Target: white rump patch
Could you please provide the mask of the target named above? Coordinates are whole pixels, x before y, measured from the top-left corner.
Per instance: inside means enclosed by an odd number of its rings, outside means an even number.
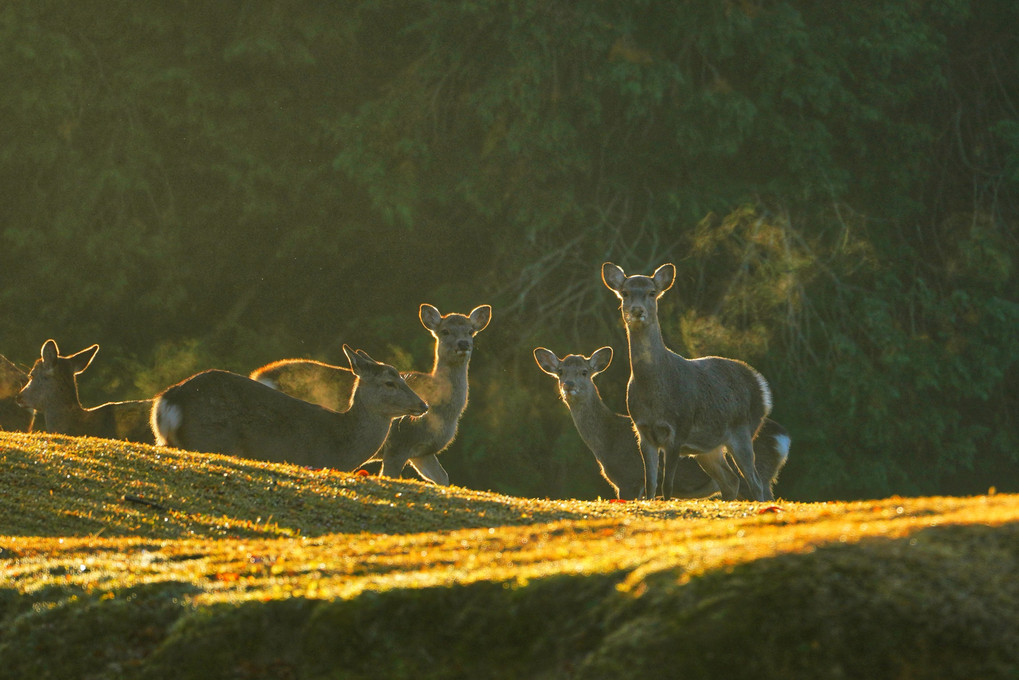
[[[783,463],[788,459],[791,443],[791,439],[787,434],[774,435],[775,445],[775,449],[778,453]]]
[[[152,412],[152,428],[157,444],[163,446],[169,445],[182,423],[182,410],[178,405],[170,404],[160,398]]]

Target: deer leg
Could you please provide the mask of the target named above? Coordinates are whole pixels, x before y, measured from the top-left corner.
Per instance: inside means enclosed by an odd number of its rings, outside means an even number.
[[[723,445],[712,450],[696,455],[695,459],[701,467],[717,484],[723,500],[733,500],[737,498],[739,486],[739,476],[730,466],[726,459]]]
[[[676,464],[672,473],[672,486],[671,497],[680,499],[707,498],[718,492],[719,488],[716,482],[710,477],[706,475],[693,456],[676,456]]]
[[[644,463],[645,475],[645,492],[647,500],[653,500],[656,496],[658,481],[659,451],[644,440],[640,440],[640,448]]]
[[[383,449],[381,454],[382,464],[379,474],[382,477],[388,477],[397,478],[401,477],[403,468],[405,467],[410,457],[408,453],[396,447],[389,447],[388,443]]]
[[[422,478],[435,484],[441,486],[449,486],[449,480],[448,474],[444,469],[435,453],[409,459],[409,462]]]
[[[674,452],[667,457],[664,466],[662,484],[662,492],[663,500],[671,500],[675,474],[685,456],[679,452]]]
[[[772,495],[762,482],[755,466],[755,456],[751,437],[748,431],[734,433],[726,445],[740,473],[746,481],[748,487],[747,492],[752,499],[759,501],[766,501],[774,499]]]

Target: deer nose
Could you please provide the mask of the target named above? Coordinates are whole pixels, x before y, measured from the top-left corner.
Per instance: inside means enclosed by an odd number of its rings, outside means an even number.
[[[459,341],[458,342],[457,347],[459,351],[464,352],[471,350],[471,341],[464,339]]]

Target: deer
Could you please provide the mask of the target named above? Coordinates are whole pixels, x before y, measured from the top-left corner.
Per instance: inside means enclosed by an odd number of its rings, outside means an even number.
[[[422,416],[406,416],[395,421],[384,446],[371,460],[382,462],[380,476],[398,477],[408,462],[425,481],[444,486],[449,485],[449,477],[437,456],[449,446],[456,436],[459,421],[468,403],[468,369],[474,346],[474,337],[488,326],[491,318],[491,305],[479,305],[468,314],[454,313],[443,314],[434,306],[426,303],[419,306],[419,321],[435,340],[433,365],[430,372],[409,372],[404,374],[407,383],[428,402],[430,410]],[[293,395],[313,401],[342,398],[352,381],[349,372],[344,368],[310,360],[292,359],[273,362],[251,373],[251,378]]]
[[[549,349],[539,346],[533,350],[533,356],[540,369],[558,380],[559,393],[569,410],[577,431],[596,459],[602,476],[614,490],[617,499],[636,500],[645,494],[645,478],[644,463],[634,433],[631,420],[628,416],[616,413],[605,404],[593,380],[595,376],[607,369],[612,360],[612,347],[601,347],[589,357],[577,354],[570,354],[561,359]]]
[[[17,395],[28,381],[28,375],[12,362],[0,354],[0,429],[28,431],[32,430],[34,418],[33,412],[17,402]]]
[[[646,489],[657,488],[658,455],[665,459],[664,499],[671,498],[673,471],[683,456],[691,455],[717,485],[723,500],[735,500],[739,494],[740,476],[746,481],[748,498],[759,501],[773,500],[773,493],[762,481],[756,469],[753,442],[772,406],[772,393],[767,380],[755,369],[740,360],[714,356],[687,359],[669,349],[665,344],[658,316],[658,300],[675,283],[676,267],[669,262],[657,268],[651,276],[637,275],[627,276],[621,267],[606,261],[602,267],[602,281],[620,299],[620,309],[627,336],[631,371],[626,392],[627,409],[636,430],[645,464]],[[736,464],[738,473],[732,469],[726,457],[726,451]]]
[[[147,422],[152,400],[141,400],[110,402],[91,408],[83,408],[78,395],[77,377],[90,366],[100,347],[95,344],[71,355],[62,356],[55,340],[49,339],[41,347],[40,358],[36,360],[28,376],[28,381],[18,394],[19,404],[43,414],[47,432],[76,436],[91,436],[151,444],[155,440]]]
[[[425,401],[411,389],[394,367],[374,360],[366,352],[343,345],[354,379],[354,384],[346,411],[336,411],[293,397],[243,375],[215,369],[196,374],[168,388],[156,396],[151,413],[151,425],[157,445],[280,463],[290,463],[307,467],[354,471],[377,451],[388,435],[393,419],[403,416],[421,416],[429,409]]]
[[[645,475],[643,459],[630,417],[614,411],[603,401],[593,379],[606,370],[613,359],[613,348],[605,346],[590,355],[570,354],[562,358],[542,346],[533,351],[535,360],[542,371],[557,379],[560,396],[569,409],[576,429],[598,462],[601,473],[620,499],[631,500],[645,495]],[[759,474],[772,488],[788,457],[791,440],[785,428],[771,419],[766,419],[760,433],[754,442],[755,462]],[[705,498],[719,492],[718,486],[691,457],[684,457],[674,469],[673,498]],[[739,496],[744,497],[744,488],[741,484]]]

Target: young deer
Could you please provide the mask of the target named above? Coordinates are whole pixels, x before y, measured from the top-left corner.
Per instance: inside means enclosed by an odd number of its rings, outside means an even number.
[[[31,431],[33,423],[33,412],[19,404],[17,400],[18,393],[28,381],[28,375],[2,355],[0,355],[0,429],[9,430]]]
[[[629,499],[638,498],[644,491],[644,464],[629,416],[615,413],[602,400],[593,379],[608,367],[612,359],[612,349],[604,346],[589,357],[572,354],[561,359],[545,348],[534,349],[535,360],[543,371],[558,379],[559,391],[570,411],[577,430],[598,462],[603,476],[616,491],[619,498]],[[756,468],[760,477],[772,487],[788,457],[790,439],[785,429],[775,421],[767,419],[754,443]],[[672,496],[682,498],[708,497],[719,490],[717,485],[692,458],[683,457],[673,472]],[[740,495],[745,495],[742,484]]]
[[[381,475],[398,477],[408,461],[424,479],[440,485],[448,485],[449,477],[436,456],[454,440],[459,420],[468,402],[468,368],[474,345],[473,337],[488,325],[491,318],[491,306],[479,305],[468,315],[453,313],[443,315],[432,305],[422,304],[418,312],[421,323],[435,338],[434,363],[430,373],[412,372],[404,374],[408,384],[429,403],[428,413],[420,417],[405,417],[395,422],[383,447],[373,459],[382,461]],[[329,406],[329,399],[339,399],[349,393],[347,386],[351,383],[350,372],[343,368],[308,360],[282,360],[258,369],[251,374],[252,378],[292,395]]]
[[[606,262],[602,268],[603,281],[620,299],[622,317],[628,338],[631,372],[627,388],[627,408],[636,428],[645,462],[647,489],[657,488],[658,453],[665,457],[666,466],[663,497],[670,498],[673,472],[682,455],[693,455],[704,470],[717,484],[724,500],[737,499],[741,474],[746,481],[750,498],[761,502],[774,498],[756,471],[753,440],[773,405],[770,387],[762,375],[742,361],[710,356],[689,361],[668,349],[664,342],[658,318],[658,298],[675,283],[675,267],[671,264],[662,265],[650,276],[637,275],[627,276],[619,266]],[[735,462],[740,474],[733,471],[726,460],[726,449]]]
[[[197,374],[167,389],[157,396],[151,414],[152,427],[158,444],[204,452],[218,453],[273,462],[288,462],[311,467],[328,467],[351,472],[373,455],[385,440],[393,419],[404,415],[423,415],[428,405],[410,389],[394,367],[376,361],[364,352],[344,345],[343,350],[350,363],[355,380],[347,411],[337,412],[290,396],[241,375],[219,370],[212,370]]]
[[[29,380],[19,393],[18,400],[20,404],[44,414],[46,432],[78,436],[92,436],[146,443],[154,443],[154,438],[148,424],[148,415],[152,404],[151,400],[112,402],[88,409],[83,408],[79,399],[76,381],[78,375],[88,369],[100,346],[94,345],[69,356],[61,356],[56,342],[50,338],[42,346],[40,356],[29,373]]]
[[[594,376],[605,370],[611,362],[612,348],[604,347],[596,351],[589,357],[572,354],[561,359],[543,346],[533,350],[535,360],[541,370],[558,379],[559,393],[568,407],[577,430],[597,461],[602,475],[613,488],[617,498],[630,500],[639,498],[645,493],[645,478],[644,465],[629,417],[614,412],[604,403],[593,381]]]

